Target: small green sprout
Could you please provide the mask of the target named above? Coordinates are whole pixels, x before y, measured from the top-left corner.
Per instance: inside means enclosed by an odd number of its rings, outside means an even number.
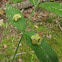
[[[19,18],[21,18],[21,15],[20,14],[16,14],[13,16],[13,20],[18,21]]]
[[[31,36],[32,42],[32,44],[35,44],[40,45],[41,44],[41,40],[42,40],[39,34],[36,34]]]

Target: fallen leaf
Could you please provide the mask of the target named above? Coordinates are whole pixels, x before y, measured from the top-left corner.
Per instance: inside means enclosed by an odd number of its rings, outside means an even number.
[[[18,59],[19,62],[22,62],[22,59]]]
[[[43,15],[42,20],[47,20],[48,18],[48,16],[44,16]]]
[[[30,16],[29,14],[23,14],[24,16],[24,18],[28,18],[29,20]]]
[[[50,38],[51,40],[51,35],[49,34],[47,34],[47,38]]]
[[[3,15],[4,13],[4,11],[2,10],[0,10],[0,15]]]
[[[3,19],[1,19],[0,22],[0,27],[3,23]]]
[[[32,11],[32,8],[29,8],[28,11],[28,13],[32,13],[33,9]]]
[[[35,24],[34,27],[38,28],[37,24],[36,26]]]
[[[20,46],[22,46],[21,42],[19,45]]]
[[[5,48],[7,48],[7,45],[5,44],[2,46]]]

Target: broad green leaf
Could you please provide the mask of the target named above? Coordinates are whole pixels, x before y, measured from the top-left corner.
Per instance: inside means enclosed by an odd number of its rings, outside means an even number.
[[[6,15],[8,19],[11,23],[12,25],[16,27],[20,30],[22,31],[25,30],[25,24],[26,26],[25,21],[23,14],[17,9],[8,3],[7,4],[6,11]],[[18,21],[13,20],[13,18],[15,14],[20,14],[21,16],[22,17],[18,19]]]
[[[31,36],[35,34],[36,33],[31,32],[27,32],[23,34],[25,35],[24,36],[29,47],[30,46],[32,48],[40,61],[41,62],[58,62],[58,60],[57,56],[55,52],[45,40],[42,40],[40,45],[32,44],[32,41]]]
[[[24,0],[10,0],[10,2],[17,3],[19,3]]]
[[[39,4],[39,7],[41,7],[45,9],[54,13],[60,16],[61,18],[62,16],[62,4],[61,3],[51,2],[47,2]]]
[[[29,0],[34,4],[32,5],[37,5],[35,4],[39,1],[37,0]]]

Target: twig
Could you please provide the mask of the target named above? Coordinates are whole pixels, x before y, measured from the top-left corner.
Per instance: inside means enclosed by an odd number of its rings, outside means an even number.
[[[27,53],[29,52],[20,52],[22,53],[18,53],[15,55],[19,55]],[[31,52],[35,52],[33,51],[28,51]]]

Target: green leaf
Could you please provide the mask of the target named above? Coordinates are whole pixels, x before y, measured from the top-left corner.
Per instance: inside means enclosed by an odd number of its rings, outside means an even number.
[[[62,4],[61,3],[51,2],[47,2],[39,4],[39,7],[41,7],[45,9],[54,13],[60,16],[61,18],[62,16]]]
[[[20,30],[22,31],[25,30],[25,24],[26,26],[25,21],[23,14],[17,9],[8,3],[7,4],[6,7],[7,5],[6,10],[6,15],[12,25],[16,27]],[[20,14],[21,16],[22,17],[17,20],[19,21],[14,21],[13,18],[13,16],[16,14]]]
[[[31,36],[35,34],[34,32],[26,32],[25,31],[24,36],[28,45],[29,46],[33,49],[37,56],[40,61],[41,62],[58,62],[58,60],[57,56],[55,52],[45,40],[42,40],[41,45],[32,44],[32,41]]]
[[[37,5],[35,4],[39,1],[37,0],[30,0],[34,6],[35,5]]]
[[[17,3],[19,3],[24,0],[10,0],[10,2]]]

